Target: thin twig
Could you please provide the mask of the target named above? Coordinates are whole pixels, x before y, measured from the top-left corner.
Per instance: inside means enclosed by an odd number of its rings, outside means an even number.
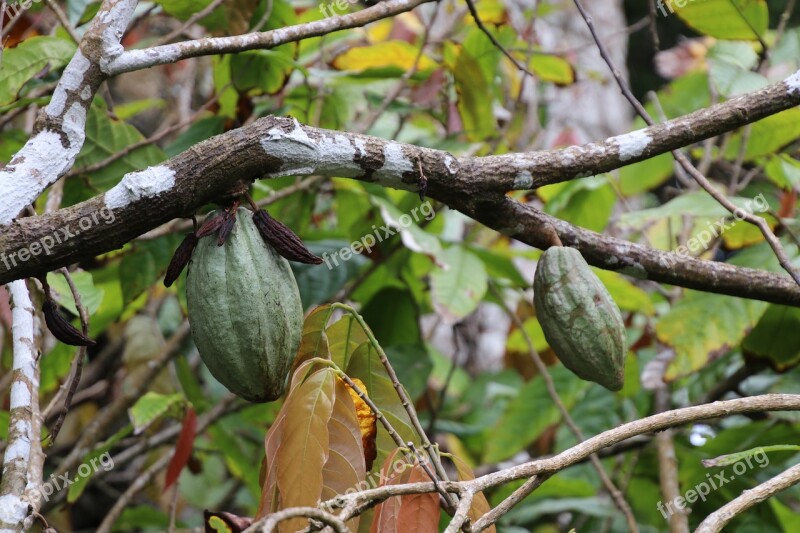
[[[72,368],[70,374],[69,385],[63,403],[62,408],[56,421],[51,428],[49,436],[49,441],[51,446],[54,444],[58,434],[69,411],[73,397],[77,389],[80,382],[83,365],[83,361],[86,356],[87,350],[87,346],[81,346],[78,350],[72,362]],[[88,337],[89,327],[89,317],[86,308],[83,306],[81,297],[79,292],[70,273],[66,268],[62,268],[61,271],[67,281],[80,317],[82,332],[84,336]]]
[[[272,513],[254,523],[243,532],[246,533],[253,533],[257,532],[270,533],[277,530],[279,523],[294,518],[305,518],[317,520],[329,526],[337,533],[349,533],[350,531],[343,520],[336,516],[319,508],[309,507],[294,507]]]
[[[500,50],[518,69],[534,79],[535,75],[531,72],[514,57],[496,38],[485,26],[481,20],[476,8],[472,0],[466,0],[466,4],[473,19],[479,29],[487,36],[494,46]]]
[[[372,331],[361,316],[350,306],[335,302],[331,307],[341,309],[350,313],[359,324],[364,331],[377,353],[381,362],[384,366],[398,396],[411,421],[413,427],[420,437],[424,449],[434,465],[437,474],[441,480],[447,481],[448,477],[443,467],[438,451],[431,443],[420,422],[415,409],[406,392],[399,380],[385,353],[375,337]],[[453,498],[445,497],[446,504],[453,511],[456,507],[456,503]]]
[[[168,43],[185,32],[189,28],[198,21],[204,18],[222,4],[224,0],[214,0],[201,10],[195,13],[180,26],[154,43],[153,46],[160,46]]]

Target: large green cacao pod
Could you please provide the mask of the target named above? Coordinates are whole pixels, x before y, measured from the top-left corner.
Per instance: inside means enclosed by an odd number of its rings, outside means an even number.
[[[545,251],[538,262],[534,279],[534,302],[538,318],[547,341],[563,364],[580,378],[598,383],[610,390],[619,391],[624,383],[625,329],[619,309],[603,284],[590,268],[578,250],[567,247],[554,246]]]
[[[296,281],[287,261],[264,242],[253,222],[251,212],[240,207],[234,229],[220,248],[215,236],[201,238],[194,250],[187,277],[187,300],[192,336],[202,359],[214,377],[232,392],[252,402],[264,402],[276,399],[283,393],[286,379],[300,342],[303,323],[302,305]]]

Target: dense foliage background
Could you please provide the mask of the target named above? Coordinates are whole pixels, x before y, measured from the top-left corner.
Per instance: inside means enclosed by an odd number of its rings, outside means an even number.
[[[422,445],[378,356],[382,348],[415,406],[423,429],[456,462],[444,461],[451,479],[465,479],[566,450],[585,438],[661,411],[765,393],[798,393],[800,311],[793,307],[665,285],[610,271],[596,270],[623,312],[629,347],[624,390],[614,394],[567,371],[550,351],[532,305],[531,281],[540,252],[489,229],[434,199],[348,178],[311,176],[257,180],[249,190],[256,202],[300,235],[311,250],[326,260],[321,266],[292,265],[307,313],[302,358],[327,356],[364,386],[404,439]],[[477,1],[477,12],[490,33],[529,73],[521,71],[478,27],[462,1],[442,1],[371,24],[262,50],[205,56],[119,75],[100,87],[86,116],[86,140],[70,173],[34,203],[36,213],[77,204],[110,190],[124,174],[160,163],[202,141],[272,114],[290,116],[309,126],[363,133],[464,156],[550,149],[597,140],[645,126],[625,102],[572,2]],[[80,383],[58,437],[46,451],[44,482],[96,461],[90,475],[49,495],[40,512],[58,531],[152,531],[203,527],[205,510],[260,517],[275,487],[262,469],[267,432],[275,430],[280,408],[295,424],[281,435],[302,451],[308,436],[328,435],[329,420],[304,401],[251,404],[231,397],[202,364],[188,333],[184,275],[169,290],[160,283],[172,254],[192,224],[180,218],[69,269],[97,344],[86,351]],[[690,0],[674,13],[642,2],[596,2],[596,26],[637,95],[657,122],[674,118],[782,80],[800,67],[800,34],[792,0]],[[735,217],[695,184],[668,153],[603,174],[508,194],[574,225],[655,248],[775,272],[782,269],[759,229]],[[800,436],[796,411],[726,416],[657,434],[645,433],[601,450],[602,466],[629,505],[641,531],[667,531],[670,517],[662,509],[665,468],[683,495],[730,467],[705,467],[702,460],[759,447],[794,444]],[[686,154],[738,208],[765,218],[797,265],[800,110],[794,108],[685,149]],[[0,162],[7,163],[29,138],[37,110],[47,102],[100,3],[67,0],[50,9],[40,2],[5,19],[0,85]],[[362,10],[359,3],[327,4],[281,0],[165,0],[140,3],[121,43],[129,50],[179,40],[271,30]],[[626,531],[629,527],[588,459],[554,475],[497,521],[498,531]],[[798,449],[788,446],[761,456],[691,505],[690,527],[747,490],[795,465]],[[800,526],[800,492],[794,486],[734,518],[730,530],[797,531]],[[70,378],[77,350],[45,335],[41,345],[39,393],[43,410]],[[11,312],[4,295],[0,305],[3,397],[12,380]],[[305,457],[276,475],[314,492],[321,466]],[[414,528],[450,523],[435,497],[417,498]],[[63,311],[80,323],[72,292],[62,272],[46,276]],[[376,473],[397,446],[379,424]],[[535,361],[545,361],[557,394],[577,427],[570,429]],[[523,483],[521,479],[484,492],[493,508]],[[338,474],[326,474],[323,501],[350,486]],[[62,405],[48,408],[41,436],[47,439]],[[372,340],[354,314],[328,305],[335,301],[350,304],[375,335]],[[302,390],[309,396],[340,386],[323,380]],[[0,438],[6,439],[10,413],[0,409]],[[333,436],[329,449],[364,446]],[[406,530],[384,515],[380,530]],[[359,522],[365,532],[372,522],[370,510]],[[114,225],[113,212],[93,225]]]

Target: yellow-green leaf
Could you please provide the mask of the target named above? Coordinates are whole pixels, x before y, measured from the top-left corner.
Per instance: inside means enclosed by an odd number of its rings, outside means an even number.
[[[658,4],[659,16],[669,16],[672,11],[691,27],[699,32],[716,38],[734,40],[756,40],[759,36],[763,37],[768,27],[769,18],[766,0],[686,0],[683,7],[679,7],[677,1],[666,1]]]
[[[407,42],[396,40],[392,40],[371,45],[351,48],[335,58],[332,63],[333,67],[339,70],[344,70],[361,72],[369,70],[375,70],[394,69],[405,72],[411,69],[419,52],[417,48]],[[435,68],[436,64],[432,59],[423,54],[419,61],[417,70],[424,72]]]
[[[554,55],[544,54],[535,54],[529,64],[529,68],[540,78],[545,81],[553,82],[559,85],[569,85],[575,82],[575,71],[571,64],[563,58]]]

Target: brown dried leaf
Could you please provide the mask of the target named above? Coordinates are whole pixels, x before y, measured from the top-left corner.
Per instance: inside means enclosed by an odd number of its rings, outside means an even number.
[[[365,488],[366,471],[356,410],[349,393],[349,389],[341,379],[337,378],[335,388],[335,399],[330,421],[328,425],[329,435],[329,456],[323,471],[324,483],[321,500],[325,501],[348,491],[359,490]],[[355,519],[347,523],[350,530],[357,531],[359,520]]]
[[[474,494],[472,505],[468,514],[470,520],[473,524],[484,515],[489,512],[491,508],[486,498],[482,492]],[[450,457],[457,469],[459,481],[466,481],[475,479],[474,473],[470,467],[462,460],[454,455]],[[483,531],[489,533],[496,533],[496,527],[493,525]]]
[[[328,425],[333,411],[336,377],[335,372],[329,368],[322,368],[311,375],[290,392],[281,410],[286,412],[283,438],[276,455],[277,471],[277,486],[280,497],[280,508],[303,506],[316,506],[321,496],[323,485],[323,468],[329,457],[329,436]],[[296,531],[305,527],[308,521],[304,519],[295,519],[282,523],[281,531]]]

